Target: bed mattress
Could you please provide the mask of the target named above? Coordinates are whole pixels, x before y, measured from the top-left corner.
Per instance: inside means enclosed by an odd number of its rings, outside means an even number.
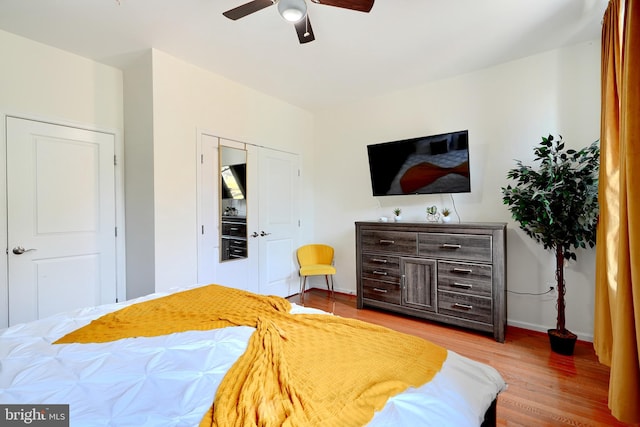
[[[254,330],[250,327],[234,327],[205,331],[192,331],[147,338],[133,338],[98,344],[51,345],[55,340],[105,314],[128,305],[169,294],[158,293],[122,303],[70,311],[33,322],[17,325],[0,331],[0,404],[69,404],[71,426],[197,426],[209,408],[224,375],[244,351]],[[374,415],[369,426],[479,426],[490,403],[506,386],[498,372],[489,366],[448,351],[443,367],[430,382],[418,388],[412,388],[389,399],[385,407]],[[318,310],[294,305],[291,313],[323,313]]]

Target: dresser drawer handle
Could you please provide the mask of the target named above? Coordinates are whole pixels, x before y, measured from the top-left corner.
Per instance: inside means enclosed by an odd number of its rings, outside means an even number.
[[[385,259],[382,259],[372,258],[372,262],[380,263],[385,264],[389,261]]]
[[[452,249],[459,249],[463,247],[459,244],[452,244],[444,243],[446,244],[442,244],[441,248]]]
[[[387,276],[388,274],[388,273],[384,271],[377,271],[375,270],[371,273],[376,275]]]
[[[473,285],[472,284],[468,284],[464,283],[454,282],[452,285],[452,286],[462,288],[468,289],[472,289],[473,287]]]
[[[453,304],[454,308],[458,308],[466,310],[472,310],[473,308],[473,306],[471,305],[456,303]]]
[[[395,241],[393,240],[388,240],[383,239],[379,240],[379,243],[382,244],[395,244]]]
[[[381,293],[388,293],[388,290],[384,289],[377,288],[373,288],[373,291]]]
[[[468,274],[472,273],[473,270],[472,269],[454,268],[453,267],[453,272],[458,273],[463,273]]]

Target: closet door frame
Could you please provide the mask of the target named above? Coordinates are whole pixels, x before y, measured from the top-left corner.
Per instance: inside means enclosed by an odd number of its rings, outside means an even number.
[[[298,203],[300,196],[299,155],[221,137],[212,132],[198,130],[197,155],[197,228],[198,284],[215,283],[256,293],[286,296],[296,293],[298,288],[298,269],[295,253],[299,241],[300,227]],[[242,143],[247,151],[247,248],[248,258],[220,262],[220,206],[219,197],[220,187],[217,170],[219,144]],[[287,176],[292,180],[287,184],[286,201],[283,197],[282,189],[274,187],[273,176],[262,177],[268,170],[269,159],[283,158],[281,165],[289,164],[287,171],[274,175],[280,180]],[[283,232],[283,219],[290,224]]]

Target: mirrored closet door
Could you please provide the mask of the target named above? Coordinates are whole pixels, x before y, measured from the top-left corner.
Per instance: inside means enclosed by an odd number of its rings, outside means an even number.
[[[198,205],[198,283],[215,283],[259,293],[286,296],[297,292],[298,280],[295,250],[298,246],[299,224],[298,206],[299,190],[298,155],[228,140],[203,133],[200,138]]]

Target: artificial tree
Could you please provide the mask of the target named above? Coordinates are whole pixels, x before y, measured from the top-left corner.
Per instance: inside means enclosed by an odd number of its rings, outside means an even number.
[[[534,148],[535,162],[540,162],[537,169],[516,160],[517,167],[508,171],[507,177],[517,182],[502,188],[503,200],[524,232],[547,249],[555,252],[557,293],[557,315],[556,328],[548,330],[552,350],[562,354],[572,354],[577,336],[565,328],[565,290],[564,268],[565,260],[577,259],[575,249],[579,248],[594,247],[598,217],[598,189],[599,147],[598,141],[580,150],[566,149],[561,136],[557,139],[550,135],[543,138],[539,145]]]

